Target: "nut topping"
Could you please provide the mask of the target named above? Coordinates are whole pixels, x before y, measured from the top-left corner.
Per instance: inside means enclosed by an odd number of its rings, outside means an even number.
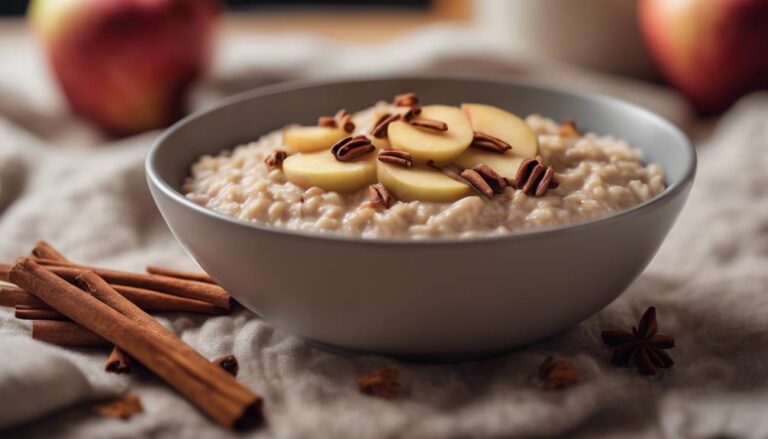
[[[539,197],[544,195],[548,189],[557,187],[557,183],[554,179],[554,169],[551,165],[546,167],[541,164],[539,159],[527,159],[521,163],[518,169],[515,180],[516,187],[524,193],[528,195],[533,195]]]
[[[370,134],[376,138],[383,138],[387,136],[387,131],[389,124],[401,118],[401,114],[394,114],[386,113],[379,118],[374,125],[370,133]]]
[[[478,173],[493,190],[494,194],[500,194],[504,192],[504,190],[509,184],[506,178],[505,178],[500,175],[487,165],[483,164],[478,164],[472,169]]]
[[[511,149],[512,149],[512,146],[500,139],[478,131],[475,131],[473,140],[470,146],[502,154]]]
[[[402,117],[406,122],[410,122],[411,121],[421,114],[422,110],[421,106],[419,105],[413,105],[408,111],[404,113]]]
[[[396,165],[409,168],[413,166],[412,156],[409,152],[400,150],[392,149],[385,149],[380,152],[378,156],[378,160],[384,163]]]
[[[364,206],[373,208],[379,210],[389,208],[397,201],[386,188],[385,186],[380,183],[368,186],[369,200]]]
[[[276,150],[267,157],[264,161],[268,168],[273,169],[281,167],[283,162],[287,156],[287,152],[280,150]]]
[[[318,119],[318,126],[335,128],[337,125],[336,121],[333,117],[325,116],[320,116]]]
[[[375,147],[365,135],[353,136],[355,137],[349,136],[339,141],[331,147],[331,152],[338,161],[344,162],[348,162],[364,156],[374,151]]]
[[[570,119],[567,119],[560,125],[558,135],[561,137],[577,137],[581,135],[581,133],[578,128],[574,120]]]
[[[416,94],[416,93],[411,92],[409,93],[399,94],[394,97],[393,101],[393,105],[400,107],[411,107],[416,105],[420,102]]]
[[[413,126],[439,131],[448,131],[448,126],[445,122],[428,119],[413,119],[408,121],[409,124]]]
[[[335,122],[336,120],[337,125],[343,127],[344,130],[349,133],[353,132],[355,128],[355,124],[352,120],[351,114],[345,109],[340,109],[334,117]]]
[[[478,172],[472,169],[466,169],[459,174],[464,180],[478,192],[484,196],[489,199],[495,194],[493,189]]]
[[[349,133],[353,132],[355,128],[355,125],[349,113],[346,109],[340,109],[334,117],[324,116],[319,117],[317,122],[318,126],[325,127],[332,127],[342,126],[345,131]]]

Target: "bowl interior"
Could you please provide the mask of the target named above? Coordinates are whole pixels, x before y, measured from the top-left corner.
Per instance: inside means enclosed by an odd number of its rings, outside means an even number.
[[[393,95],[408,91],[416,92],[423,102],[458,105],[463,102],[479,102],[499,106],[521,116],[536,113],[559,120],[575,119],[581,129],[625,139],[643,151],[646,161],[661,164],[666,172],[667,193],[694,175],[696,157],[690,142],[675,126],[654,113],[629,103],[605,96],[561,90],[497,78],[470,79],[456,77],[414,76],[280,85],[262,88],[233,97],[215,107],[190,116],[179,122],[162,136],[150,152],[147,163],[148,172],[159,184],[177,193],[172,195],[181,199],[180,187],[192,164],[200,155],[211,154],[257,139],[262,135],[291,123],[314,124],[319,115],[333,114],[340,108],[346,108],[352,112],[366,108],[378,101],[391,99]]]

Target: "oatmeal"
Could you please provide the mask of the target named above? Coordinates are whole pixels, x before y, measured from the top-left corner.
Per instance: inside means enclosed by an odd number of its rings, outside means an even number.
[[[536,114],[508,124],[502,110],[478,104],[467,104],[463,112],[456,107],[436,106],[418,107],[414,101],[407,113],[402,106],[382,103],[356,114],[322,118],[316,127],[299,127],[268,133],[256,141],[213,156],[203,156],[194,164],[182,190],[191,201],[236,218],[293,230],[340,233],[368,238],[427,238],[502,235],[528,229],[571,224],[611,215],[653,198],[664,190],[664,171],[658,164],[644,164],[641,152],[622,139],[590,133],[581,134],[572,122],[561,124]],[[466,112],[472,121],[462,120]],[[380,125],[389,118],[389,127]],[[481,131],[477,126],[487,122]]]

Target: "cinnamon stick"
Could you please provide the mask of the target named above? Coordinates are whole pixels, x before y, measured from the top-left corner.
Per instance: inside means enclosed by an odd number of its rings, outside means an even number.
[[[91,331],[84,328],[76,323],[62,321],[40,320],[32,321],[32,338],[38,340],[61,346],[84,347],[102,347],[112,345],[107,340]]]
[[[117,285],[111,285],[116,291],[141,308],[148,311],[165,312],[189,312],[215,315],[224,313],[226,310],[205,302],[139,288]],[[0,306],[14,307],[20,305],[38,308],[49,308],[46,304],[22,289],[15,287],[0,288]]]
[[[23,305],[17,305],[15,308],[15,317],[19,319],[28,320],[69,320],[62,314],[46,306],[43,308],[31,307]]]
[[[222,314],[227,310],[204,301],[177,296],[152,290],[128,286],[118,285],[112,285],[112,288],[142,309],[150,311],[189,312],[208,314]]]
[[[217,283],[208,275],[204,273],[200,273],[177,270],[155,266],[150,265],[146,267],[146,271],[151,274],[160,275],[180,279],[215,284]]]
[[[237,430],[262,421],[261,398],[237,381],[223,370],[207,360],[168,331],[159,332],[155,325],[147,322],[153,319],[115,291],[105,282],[96,281],[91,273],[83,274],[80,279],[88,286],[91,296],[62,279],[45,267],[28,258],[20,258],[9,273],[11,281],[33,294],[61,313],[118,346],[170,384],[220,424]]]
[[[0,287],[0,306],[11,307],[22,305],[33,307],[46,307],[45,303],[21,289],[16,287]]]
[[[117,270],[91,267],[83,265],[40,259],[38,263],[47,267],[57,275],[72,282],[84,270],[91,270],[112,284],[148,289],[207,302],[224,309],[229,309],[230,298],[228,293],[218,285],[149,274],[134,273]]]
[[[69,262],[67,258],[65,257],[52,246],[44,240],[39,240],[41,241],[37,241],[35,246],[31,252],[32,256],[36,258],[41,259],[55,260],[65,262]]]

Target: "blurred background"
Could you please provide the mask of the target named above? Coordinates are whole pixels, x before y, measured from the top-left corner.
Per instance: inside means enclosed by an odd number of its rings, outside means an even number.
[[[420,71],[508,75],[576,89],[607,93],[634,101],[662,113],[693,134],[747,93],[768,87],[768,2],[761,0],[333,0],[320,1],[232,0],[34,0],[3,0],[0,5],[0,114],[46,140],[64,144],[90,144],[164,127],[191,109],[203,107],[223,97],[268,83],[305,78],[376,75]]]

